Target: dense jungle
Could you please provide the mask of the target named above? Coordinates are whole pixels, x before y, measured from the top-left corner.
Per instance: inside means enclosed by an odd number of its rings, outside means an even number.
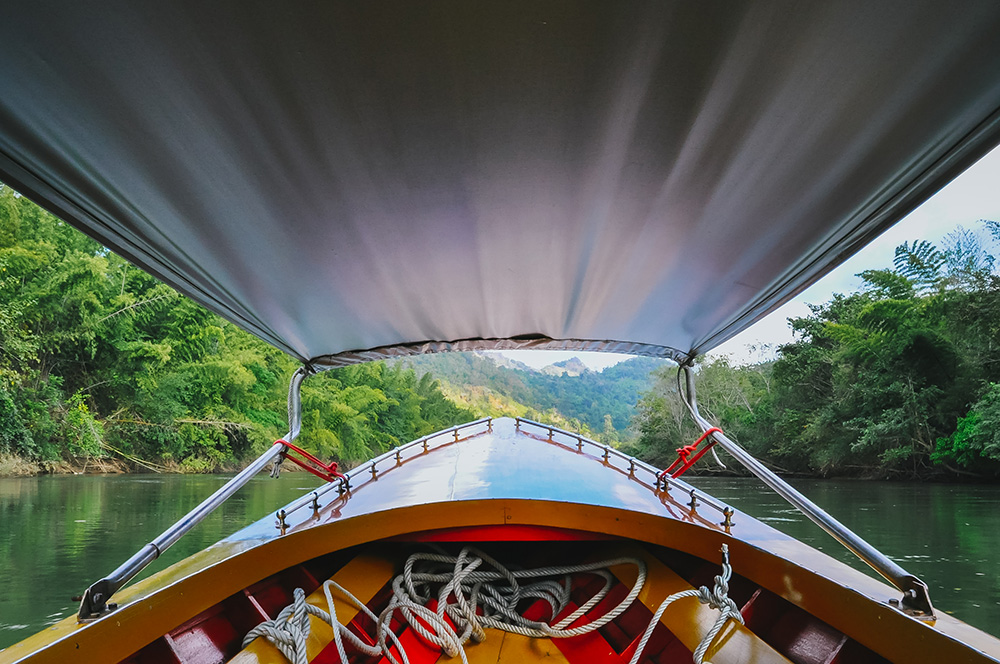
[[[286,432],[287,383],[297,364],[292,359],[216,316],[133,266],[6,187],[0,186],[0,474],[69,467],[106,469],[108,460],[126,469],[208,472],[224,469],[265,448]],[[302,390],[304,430],[301,443],[324,456],[355,463],[397,444],[474,417],[445,398],[431,375],[418,378],[410,368],[374,363],[323,373],[307,381]]]
[[[835,295],[829,302],[811,307],[811,315],[789,320],[796,339],[776,349],[774,361],[736,367],[723,357],[703,364],[697,383],[701,410],[754,453],[781,471],[818,476],[845,475],[890,478],[995,478],[1000,470],[1000,291],[994,251],[1000,232],[997,222],[981,220],[975,230],[959,228],[944,238],[940,247],[922,239],[897,246],[892,267],[860,273],[864,285],[855,293]],[[631,451],[655,462],[668,463],[676,441],[693,440],[696,433],[677,394],[675,370],[659,369],[657,385],[641,399],[635,425],[641,434]]]
[[[286,427],[286,387],[296,362],[136,268],[7,187],[0,184],[0,475],[93,470],[212,472],[237,466],[284,434]],[[1000,467],[1000,286],[995,257],[1000,224],[982,220],[972,230],[958,229],[936,246],[921,239],[898,246],[893,265],[863,273],[863,288],[812,307],[811,315],[790,321],[796,340],[773,351],[774,360],[741,366],[722,358],[703,361],[699,371],[699,398],[703,411],[749,449],[779,470],[805,475],[959,479],[997,477]],[[472,355],[359,365],[312,376],[303,386],[303,447],[349,466],[423,434],[483,415],[520,415],[578,429],[660,465],[668,465],[678,446],[693,441],[697,433],[676,393],[675,368],[640,357],[598,373],[570,361],[536,373],[524,365]]]

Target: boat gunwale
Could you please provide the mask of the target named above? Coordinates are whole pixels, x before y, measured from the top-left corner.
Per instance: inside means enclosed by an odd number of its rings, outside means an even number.
[[[317,557],[356,546],[456,526],[544,526],[595,532],[677,550],[711,561],[723,542],[729,545],[736,572],[827,623],[878,654],[897,661],[923,661],[929,651],[941,661],[974,651],[1000,662],[1000,640],[945,614],[932,624],[912,618],[885,602],[893,588],[739,512],[740,521],[752,519],[756,533],[778,535],[772,539],[748,539],[669,514],[651,514],[617,507],[548,500],[512,498],[490,498],[387,508],[317,524],[264,540],[227,541],[219,543],[123,590],[119,609],[91,622],[79,623],[72,616],[0,653],[0,664],[25,661],[62,662],[66,657],[89,656],[120,662],[152,641],[257,581]],[[887,643],[882,637],[891,630],[902,637]],[[173,616],[165,629],[157,614]]]

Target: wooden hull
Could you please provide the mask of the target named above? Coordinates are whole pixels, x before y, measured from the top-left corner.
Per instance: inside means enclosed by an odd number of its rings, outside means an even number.
[[[293,588],[303,588],[314,604],[326,605],[319,584],[332,577],[377,611],[388,601],[385,589],[409,553],[435,545],[452,552],[471,542],[506,563],[574,563],[631,554],[646,561],[650,576],[635,606],[601,631],[569,639],[534,639],[498,632],[465,649],[470,662],[511,662],[545,658],[571,662],[626,662],[659,603],[672,592],[708,583],[719,572],[720,546],[728,544],[734,573],[730,594],[742,611],[746,626],[730,621],[708,654],[711,662],[1000,662],[1000,641],[940,612],[933,623],[911,618],[887,603],[899,592],[737,511],[728,527],[719,512],[675,488],[661,491],[620,460],[592,454],[559,435],[537,437],[516,429],[512,420],[499,420],[460,441],[437,442],[427,451],[417,448],[340,495],[331,491],[319,510],[303,509],[290,515],[283,535],[271,516],[119,594],[119,609],[98,620],[81,625],[72,617],[0,653],[0,661],[173,663],[286,661],[260,637],[243,650],[241,642],[247,631],[291,602]],[[691,598],[666,610],[641,661],[687,661],[719,613]],[[308,647],[313,662],[339,662],[331,647],[332,629],[316,619]],[[405,636],[412,661],[433,662],[444,656],[412,636]],[[360,630],[367,619],[345,603],[337,614]],[[635,571],[614,569],[620,589],[632,586]],[[573,590],[584,593],[585,578]],[[351,661],[380,661],[357,656]]]

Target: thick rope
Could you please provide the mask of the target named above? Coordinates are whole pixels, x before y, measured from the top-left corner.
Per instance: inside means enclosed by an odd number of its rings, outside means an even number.
[[[295,589],[293,603],[281,611],[274,620],[266,621],[250,631],[242,642],[245,648],[256,636],[264,636],[293,664],[308,664],[305,645],[310,633],[309,614],[314,615],[333,626],[334,642],[342,663],[348,660],[342,640],[346,638],[358,651],[370,656],[385,656],[392,664],[408,664],[407,655],[389,625],[397,613],[422,639],[467,664],[464,646],[470,640],[477,643],[485,639],[487,627],[531,637],[568,638],[592,632],[614,620],[629,608],[644,587],[647,571],[642,559],[625,557],[589,564],[512,571],[473,547],[464,547],[458,555],[414,554],[407,559],[403,572],[392,581],[393,592],[388,605],[378,617],[340,585],[331,580],[322,584],[329,612],[306,603],[303,589]],[[702,664],[703,655],[730,616],[742,621],[738,608],[727,596],[731,568],[728,564],[728,550],[724,547],[723,575],[717,576],[714,592],[704,587],[671,595],[660,606],[640,642],[631,663],[636,664],[665,608],[680,597],[696,597],[723,613],[695,652],[695,663]],[[547,603],[550,620],[564,611],[569,605],[573,574],[592,573],[605,581],[602,588],[579,607],[556,624],[526,619],[517,612],[517,604],[529,598]],[[618,565],[635,565],[638,578],[627,596],[606,614],[583,624],[573,625],[606,596],[615,582],[609,568]],[[334,587],[375,622],[377,645],[367,645],[337,620],[332,593]],[[432,596],[438,602],[435,610],[426,607]],[[391,651],[392,644],[403,661],[399,662]]]
[[[721,611],[712,627],[699,644],[693,654],[694,664],[704,664],[704,656],[719,633],[731,617],[741,624],[745,623],[736,603],[728,597],[729,583],[732,573],[732,568],[729,562],[728,546],[723,544],[722,549],[723,559],[721,575],[715,576],[714,590],[709,590],[706,586],[678,592],[669,596],[661,603],[644,633],[629,664],[636,664],[653,632],[666,608],[675,601],[687,597],[695,597],[712,608]]]
[[[259,636],[264,636],[293,664],[308,664],[304,644],[310,633],[310,624],[308,618],[309,609],[316,609],[305,601],[305,594],[302,588],[296,588],[293,593],[293,603],[282,610],[275,619],[263,622],[252,629],[243,640],[244,649],[252,641]]]

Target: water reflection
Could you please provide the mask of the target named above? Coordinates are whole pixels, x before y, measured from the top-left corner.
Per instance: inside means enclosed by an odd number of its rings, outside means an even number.
[[[1000,497],[1000,487],[988,485],[959,485],[857,481],[795,480],[792,485],[910,572],[928,584],[935,607],[995,635],[1000,635],[1000,517],[995,509]],[[722,500],[731,502],[745,512],[857,569],[874,576],[874,572],[828,535],[756,480],[729,478],[693,478],[691,482]]]
[[[229,478],[220,476],[67,476],[0,480],[0,585],[5,591],[0,606],[0,648],[16,642],[77,610],[70,598],[113,569]],[[936,485],[871,482],[796,481],[797,488],[903,566],[929,583],[935,605],[988,632],[1000,634],[1000,522],[995,506],[1000,498],[1000,487]],[[275,482],[262,474],[169,550],[144,573],[146,577],[266,515],[320,484],[303,474],[285,474]],[[867,573],[868,568],[755,479],[693,478],[692,484],[789,534]]]
[[[5,593],[0,604],[0,648],[6,647],[73,613],[78,607],[69,599],[112,570],[228,480],[229,476],[61,476],[0,479],[0,584]],[[286,474],[274,481],[264,475],[255,479],[146,569],[139,578],[155,573],[269,513],[317,485],[301,474]]]

